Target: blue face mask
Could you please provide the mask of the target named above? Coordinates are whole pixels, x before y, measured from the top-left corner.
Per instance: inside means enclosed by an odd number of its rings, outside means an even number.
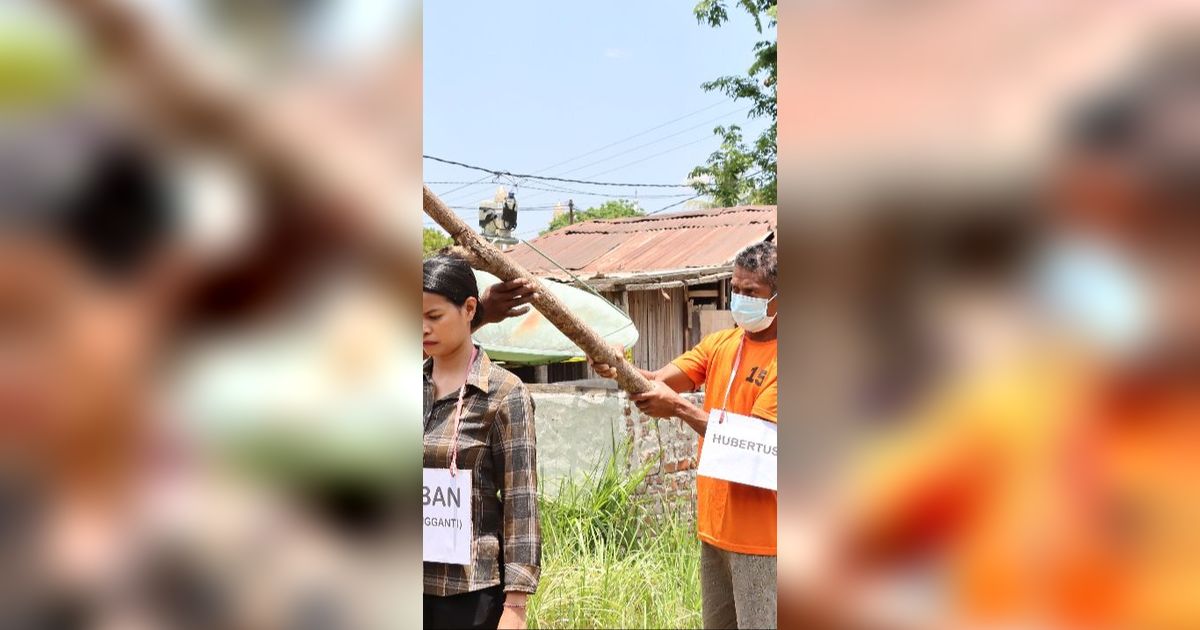
[[[1037,284],[1042,301],[1062,323],[1082,333],[1108,350],[1123,353],[1134,350],[1144,341],[1151,327],[1150,304],[1145,285],[1136,268],[1117,253],[1102,244],[1083,240],[1075,240],[1060,244],[1049,252],[1038,269]]]
[[[731,310],[733,319],[738,326],[751,333],[761,331],[767,328],[772,324],[774,317],[768,315],[768,305],[778,294],[768,299],[758,298],[737,293],[733,293],[731,297]]]

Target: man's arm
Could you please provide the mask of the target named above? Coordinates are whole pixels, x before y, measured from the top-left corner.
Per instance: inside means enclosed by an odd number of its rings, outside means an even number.
[[[518,278],[510,281],[493,284],[485,289],[480,299],[481,306],[483,310],[483,318],[478,326],[473,327],[472,333],[484,325],[498,323],[508,318],[523,315],[530,311],[530,303],[537,295],[532,286],[524,278]]]
[[[681,370],[675,364],[667,364],[667,365],[652,373],[648,377],[650,380],[664,383],[671,389],[676,392],[692,392],[697,389],[697,385]]]
[[[659,418],[676,417],[682,420],[700,435],[704,436],[707,423],[707,415],[703,410],[681,396],[680,393],[696,391],[697,385],[679,367],[671,363],[655,371],[634,368],[655,385],[650,392],[630,395],[630,399],[634,401],[642,412]],[[607,364],[589,362],[594,371],[603,378],[615,378],[616,369]]]
[[[673,364],[669,364],[655,371],[651,371],[633,367],[647,380],[664,383],[675,392],[691,392],[696,390],[697,386],[683,371]],[[589,358],[589,364],[598,375],[604,378],[615,379],[616,375],[616,369],[608,364],[592,362]],[[618,352],[623,354],[625,348],[614,346]]]
[[[634,401],[641,412],[653,417],[664,418],[676,417],[681,420],[700,435],[705,436],[708,416],[703,409],[681,396],[679,392],[666,382],[661,380],[655,380],[653,390],[640,394],[631,394],[630,399]]]

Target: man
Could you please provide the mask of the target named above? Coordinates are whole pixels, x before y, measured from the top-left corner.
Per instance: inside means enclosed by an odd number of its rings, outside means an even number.
[[[918,560],[935,559],[947,578],[935,619],[923,619],[908,627],[1200,628],[1200,601],[1193,595],[1200,576],[1200,498],[1195,483],[1200,457],[1200,229],[1200,134],[1200,51],[1193,38],[1180,48],[1170,45],[1075,120],[1052,179],[1056,226],[1069,244],[1050,271],[1051,304],[1069,307],[1066,331],[1056,325],[1034,356],[993,370],[940,393],[905,436],[885,438],[857,469],[844,520],[830,536],[839,541],[833,574],[813,574],[804,613],[817,617],[834,609],[837,620],[863,623],[860,587]],[[904,627],[892,614],[886,627]]]
[[[733,294],[731,308],[737,327],[708,335],[694,348],[655,372],[640,370],[655,386],[649,393],[631,396],[641,411],[656,418],[679,418],[700,435],[702,448],[710,411],[716,409],[777,423],[777,388],[778,280],[776,246],[771,240],[749,246],[736,255],[731,283]],[[776,534],[777,492],[703,476],[697,476],[697,526],[701,545],[701,571],[704,627],[709,628],[772,628],[776,626]],[[703,409],[679,395],[703,386],[706,393]],[[616,370],[607,364],[592,364],[598,374],[612,379]]]

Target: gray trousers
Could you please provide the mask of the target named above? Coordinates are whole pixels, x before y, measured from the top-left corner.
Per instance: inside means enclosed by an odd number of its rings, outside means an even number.
[[[761,629],[777,627],[777,556],[749,555],[723,550],[702,542],[700,571],[701,575],[703,626],[707,629]]]

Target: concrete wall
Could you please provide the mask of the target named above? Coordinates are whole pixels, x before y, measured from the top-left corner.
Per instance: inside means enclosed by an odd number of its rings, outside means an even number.
[[[611,456],[614,444],[627,438],[622,407],[625,400],[614,393],[596,390],[591,391],[531,386],[535,407],[535,426],[538,444],[538,466],[543,485],[549,491],[553,491],[561,478],[579,474],[588,471]]]
[[[605,463],[612,454],[614,447],[632,438],[633,442],[626,465],[630,471],[650,462],[654,462],[643,488],[655,512],[675,508],[690,515],[694,509],[694,493],[697,435],[677,419],[659,420],[640,414],[623,394],[615,390],[549,385],[530,385],[535,405],[539,471],[544,491],[554,494],[563,478],[588,472]],[[690,394],[689,398],[698,404],[703,404],[703,394]]]

